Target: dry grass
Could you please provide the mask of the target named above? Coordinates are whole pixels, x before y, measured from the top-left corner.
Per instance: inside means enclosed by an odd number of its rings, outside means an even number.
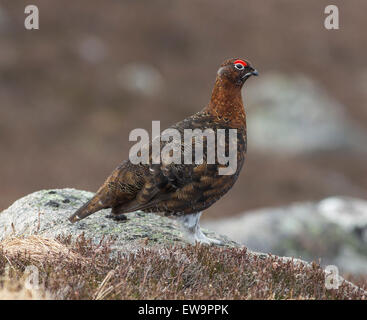
[[[285,261],[275,256],[255,256],[244,249],[200,246],[175,247],[158,250],[150,250],[142,249],[134,253],[111,255],[111,241],[104,241],[97,245],[82,236],[74,240],[70,238],[61,238],[53,240],[35,236],[22,239],[8,239],[0,244],[0,297],[14,299],[19,298],[88,299],[367,299],[362,290],[357,290],[345,281],[337,290],[327,290],[324,285],[325,277],[323,270],[315,263],[311,265],[296,264],[291,260]],[[30,265],[38,270],[41,291],[34,292],[23,291],[25,271]],[[18,288],[14,291],[9,284]]]
[[[0,243],[0,247],[4,255],[7,259],[11,258],[15,258],[21,254],[26,255],[29,262],[34,263],[40,263],[47,257],[52,260],[61,258],[66,260],[68,262],[72,262],[79,261],[82,263],[87,263],[88,259],[74,252],[67,247],[56,240],[51,239],[40,236],[32,236],[25,238],[18,238],[14,237],[6,239]]]
[[[12,267],[9,263],[5,268],[5,272],[0,279],[0,300],[41,300],[52,299],[52,295],[43,288],[45,287],[39,286],[38,288],[34,287],[28,285],[29,281],[27,279],[29,275],[28,272],[18,273],[20,277],[15,277],[14,268],[12,271]]]
[[[0,287],[0,300],[48,300],[54,298],[48,293],[42,289],[37,290],[35,289],[27,289],[22,281],[16,281],[8,279],[4,279],[2,284]]]

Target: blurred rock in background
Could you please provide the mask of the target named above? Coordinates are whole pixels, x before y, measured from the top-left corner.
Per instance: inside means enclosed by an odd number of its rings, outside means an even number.
[[[243,244],[252,250],[270,253],[278,255],[295,257],[310,261],[321,261],[322,266],[337,265],[341,272],[347,272],[355,274],[367,274],[367,201],[345,197],[331,197],[318,202],[312,202],[296,203],[286,207],[268,208],[247,212],[232,218],[207,222],[203,226],[217,232],[223,234],[236,241]]]
[[[117,75],[118,79],[118,82],[122,88],[137,94],[151,96],[157,96],[161,91],[164,87],[165,83],[163,78],[159,70],[150,65],[136,62],[122,67]]]
[[[367,132],[363,131],[355,121],[351,120],[347,113],[347,108],[343,106],[326,92],[322,86],[304,75],[298,75],[292,76],[280,73],[265,73],[255,82],[251,82],[244,90],[246,98],[245,102],[248,107],[248,118],[249,142],[251,149],[272,153],[301,154],[320,151],[341,150],[352,148],[367,151]]]
[[[100,38],[92,36],[88,36],[83,39],[82,40],[79,44],[78,49],[80,56],[87,61],[94,64],[100,62],[102,62],[106,57],[106,47],[104,43]]]

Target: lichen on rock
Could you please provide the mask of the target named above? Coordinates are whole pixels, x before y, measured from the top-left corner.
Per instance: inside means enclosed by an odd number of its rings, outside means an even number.
[[[174,219],[140,211],[126,214],[127,220],[117,221],[110,218],[110,209],[103,210],[77,223],[73,224],[68,221],[68,217],[94,195],[90,192],[67,188],[68,189],[42,190],[28,195],[18,200],[7,209],[0,213],[0,241],[9,236],[20,236],[41,235],[54,238],[60,235],[69,235],[76,237],[83,233],[85,237],[91,239],[95,242],[99,242],[103,238],[110,238],[114,240],[114,248],[124,250],[137,249],[141,247],[165,246],[176,244],[186,244],[187,242],[179,226]],[[224,236],[205,230],[206,235],[223,241],[225,246],[237,246],[237,244]]]

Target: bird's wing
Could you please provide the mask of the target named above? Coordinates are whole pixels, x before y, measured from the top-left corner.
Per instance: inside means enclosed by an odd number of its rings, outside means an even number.
[[[179,130],[182,140],[177,149],[170,141],[162,139],[160,144],[161,156],[161,160],[160,164],[152,164],[151,154],[148,169],[144,177],[144,183],[139,189],[134,198],[124,204],[119,206],[119,212],[124,213],[139,210],[149,210],[165,212],[187,212],[191,210],[201,209],[210,203],[214,202],[228,190],[229,190],[237,177],[238,173],[232,176],[219,175],[218,170],[221,166],[217,161],[217,159],[212,162],[208,161],[209,156],[207,146],[209,137],[203,136],[202,140],[194,138],[189,139],[185,141],[184,136],[184,129],[189,128],[201,128],[199,129],[211,128],[216,129],[209,117],[199,118],[195,116],[179,123],[172,127]],[[170,142],[170,147],[171,153],[167,153],[171,158],[177,150],[181,160],[181,164],[173,163],[164,159],[164,149]],[[241,142],[242,146],[238,151],[239,159],[239,166],[242,166],[243,160],[242,147],[245,146]],[[198,145],[203,151],[202,156],[202,160],[196,158],[197,154],[195,151]],[[188,150],[191,158],[191,164],[187,164],[185,157]],[[191,153],[190,148],[186,148],[188,143],[191,147]],[[228,144],[227,140],[222,143]],[[220,124],[219,128],[225,126]],[[127,182],[122,180],[123,183]]]
[[[200,182],[200,172],[203,173],[208,171],[207,164],[199,165],[183,165],[171,164],[167,166],[161,165],[151,165],[150,170],[151,175],[147,180],[143,187],[137,194],[135,198],[124,206],[123,207],[121,213],[139,210],[145,210],[159,205],[160,203],[176,199],[180,202],[180,196],[184,201],[184,198],[194,202],[197,197],[200,197],[200,192],[197,193]],[[212,168],[210,175],[214,177],[216,169]]]

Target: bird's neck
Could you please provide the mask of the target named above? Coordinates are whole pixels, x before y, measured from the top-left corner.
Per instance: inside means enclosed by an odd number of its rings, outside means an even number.
[[[227,81],[217,78],[212,93],[211,99],[209,104],[204,110],[208,112],[219,120],[219,121],[223,120],[227,122],[228,121],[233,127],[246,128],[246,115],[243,104],[241,92],[241,87]]]

